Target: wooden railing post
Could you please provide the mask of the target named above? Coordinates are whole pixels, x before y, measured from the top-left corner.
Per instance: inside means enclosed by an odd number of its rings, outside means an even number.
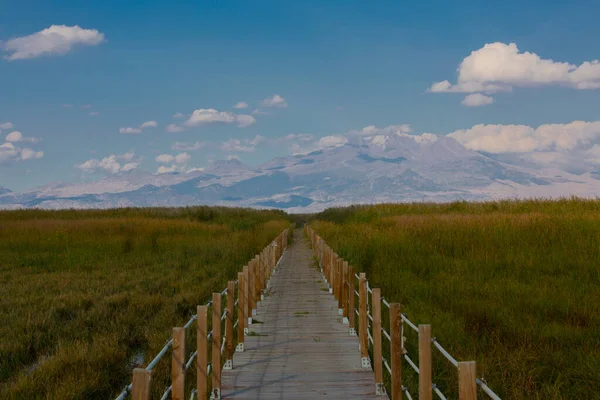
[[[245,293],[246,287],[245,283],[246,267],[244,267],[244,272],[239,272],[238,275],[238,320],[237,318],[238,326],[237,332],[238,336],[238,342],[236,348],[236,352],[244,352],[244,346],[245,330],[244,330],[247,320],[247,307],[245,303],[246,298]]]
[[[343,268],[344,260],[340,257],[337,264],[337,280],[338,304],[339,315],[343,316],[344,302],[343,297],[344,285],[344,281]]]
[[[348,286],[349,282],[348,271],[349,271],[348,266],[348,262],[343,260],[342,283],[342,297],[343,319],[344,323],[349,323],[348,314],[348,290],[349,292]]]
[[[426,325],[420,324],[418,327],[419,355],[419,400],[432,400],[432,369],[431,346],[431,325]]]
[[[372,312],[373,324],[372,328],[373,348],[373,367],[375,376],[376,394],[379,395],[385,395],[385,387],[383,383],[382,346],[382,335],[381,312],[381,290],[378,288],[372,288]]]
[[[220,399],[221,377],[221,298],[221,293],[213,293],[212,314],[212,348],[211,352],[212,358],[212,393],[211,397],[215,399]]]
[[[186,363],[185,356],[186,352],[185,339],[185,328],[181,327],[174,327],[173,331],[172,358],[171,367],[171,382],[172,386],[171,397],[174,400],[184,400],[185,396],[185,369]]]
[[[335,266],[335,256],[334,252],[330,249],[329,270],[329,275],[330,275],[329,279],[330,287],[330,293],[334,294],[335,296],[335,282],[334,278]]]
[[[371,368],[371,365],[368,352],[368,344],[367,321],[367,305],[366,307],[367,300],[366,273],[360,273],[359,286],[359,338],[361,358],[361,364],[363,368]]]
[[[233,346],[234,320],[235,287],[235,281],[232,280],[228,282],[227,293],[227,297],[225,333],[226,342],[225,343],[225,363],[223,368],[227,370],[233,369],[233,356],[234,350]]]
[[[349,286],[348,291],[348,309],[349,331],[350,336],[356,336],[355,319],[355,305],[354,278],[355,280],[354,273],[354,268],[351,266],[349,266],[348,271]]]
[[[392,400],[402,400],[402,375],[401,360],[403,351],[402,346],[402,340],[401,336],[402,332],[401,328],[402,324],[401,307],[400,303],[390,303],[390,308],[389,312],[390,320],[390,335],[391,341],[390,345],[391,371],[391,382]]]
[[[255,271],[254,276],[254,288],[255,308],[257,311],[259,303],[261,299],[260,294],[261,296],[261,285],[260,281],[261,275],[260,271],[261,271],[262,258],[260,254],[255,256],[255,260],[254,267]]]
[[[198,400],[206,400],[206,398],[208,387],[208,341],[207,337],[208,333],[208,323],[207,319],[208,311],[208,307],[204,305],[202,306],[197,306],[197,355],[196,359],[197,383],[197,396]]]
[[[248,272],[247,281],[248,290],[246,292],[247,296],[248,310],[248,325],[252,324],[252,319],[253,311],[256,307],[254,296],[254,279],[255,281],[254,272],[254,260],[251,260],[248,265],[247,272]]]
[[[476,361],[468,361],[466,362],[458,362],[459,396],[459,400],[477,400],[476,372]]]
[[[132,400],[149,400],[150,398],[151,371],[147,371],[146,369],[142,368],[135,368],[133,371],[132,389],[131,396]]]

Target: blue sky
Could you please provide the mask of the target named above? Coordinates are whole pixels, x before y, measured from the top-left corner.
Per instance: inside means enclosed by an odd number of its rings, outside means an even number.
[[[0,130],[0,145],[6,140],[4,159],[0,151],[0,185],[19,191],[56,181],[78,182],[120,171],[126,165],[155,173],[159,167],[183,171],[206,166],[213,160],[235,156],[252,165],[304,148],[317,146],[321,137],[340,135],[372,125],[380,128],[408,123],[414,134],[429,132],[443,135],[482,124],[498,126],[523,125],[533,130],[507,134],[505,128],[494,128],[494,134],[474,130],[456,137],[473,150],[497,152],[593,152],[599,135],[594,125],[582,127],[575,145],[562,146],[563,129],[550,144],[543,144],[534,129],[545,124],[561,124],[563,128],[574,121],[599,121],[600,90],[595,88],[600,79],[594,65],[569,76],[558,65],[532,61],[535,72],[529,77],[529,64],[519,66],[520,58],[495,59],[486,52],[478,53],[476,72],[464,70],[465,83],[481,80],[494,64],[497,75],[476,92],[457,84],[457,69],[464,59],[487,44],[500,43],[494,50],[509,55],[511,42],[518,46],[517,53],[532,52],[541,59],[578,65],[600,59],[600,28],[596,17],[600,12],[600,3],[591,1],[528,1],[397,2],[321,1],[197,1],[179,2],[139,1],[24,1],[0,3]],[[94,30],[96,37],[73,39],[67,31],[68,50],[55,48],[35,36],[28,43],[28,55],[20,59],[23,43],[15,40],[55,26]],[[215,109],[211,122],[188,121],[194,110]],[[147,127],[137,134],[120,134],[120,128],[139,128],[146,121],[156,121],[156,127]],[[256,121],[241,128],[237,115],[251,115]],[[498,145],[517,134],[522,147]],[[434,83],[448,80],[451,85],[442,90],[431,90]],[[269,106],[260,103],[277,95],[283,99]],[[170,123],[185,129],[175,133],[164,131]],[[477,106],[466,106],[460,102],[470,95]],[[290,134],[311,134],[312,138],[299,141]],[[238,102],[247,102],[247,109],[232,108]],[[21,132],[10,140],[4,138],[15,131]],[[173,118],[174,113],[184,113],[184,118]],[[201,142],[198,151],[190,144]],[[518,72],[508,75],[516,64]]]

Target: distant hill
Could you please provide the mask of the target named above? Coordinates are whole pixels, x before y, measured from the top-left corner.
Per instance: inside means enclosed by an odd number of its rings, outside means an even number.
[[[585,197],[600,196],[600,175],[596,170],[577,175],[560,170],[526,167],[495,159],[488,155],[469,150],[452,138],[425,134],[420,136],[399,134],[358,139],[341,146],[277,158],[257,167],[251,167],[237,160],[225,160],[216,162],[206,169],[189,173],[152,174],[138,170],[108,176],[95,182],[72,184],[60,183],[18,193],[0,187],[0,208],[30,207],[53,208],[102,208],[128,206],[177,206],[201,204],[279,208],[294,212],[318,211],[331,206],[359,203],[469,200],[522,197],[554,197],[574,195]]]

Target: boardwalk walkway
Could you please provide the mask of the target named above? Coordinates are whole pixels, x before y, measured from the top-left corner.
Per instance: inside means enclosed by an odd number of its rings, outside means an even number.
[[[372,369],[362,369],[357,336],[349,336],[348,325],[344,325],[338,313],[337,303],[328,291],[319,271],[313,264],[313,254],[301,230],[296,230],[293,243],[285,252],[276,273],[272,276],[266,298],[262,301],[254,318],[256,322],[249,326],[249,333],[245,339],[246,351],[233,355],[234,370],[223,370],[222,383],[222,399],[313,399],[317,398],[338,399],[359,399],[384,398],[376,395]]]

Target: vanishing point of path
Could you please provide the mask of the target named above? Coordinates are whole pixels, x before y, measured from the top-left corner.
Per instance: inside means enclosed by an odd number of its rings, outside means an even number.
[[[338,315],[337,303],[329,292],[320,272],[313,263],[313,254],[301,230],[295,230],[293,244],[286,250],[276,271],[272,276],[266,298],[260,304],[254,323],[249,326],[249,333],[245,338],[246,351],[235,353],[233,360],[234,370],[223,370],[222,383],[222,399],[313,399],[317,398],[338,399],[380,399],[384,397],[375,395],[374,375],[371,369],[361,368],[358,337],[349,335],[349,326],[342,323],[342,317]]]

